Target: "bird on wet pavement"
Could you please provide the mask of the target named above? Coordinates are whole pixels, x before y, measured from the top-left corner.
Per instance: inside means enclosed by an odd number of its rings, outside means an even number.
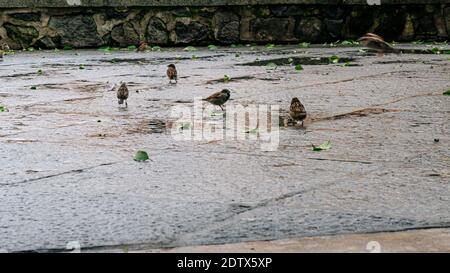
[[[224,104],[229,100],[230,96],[230,91],[227,89],[223,89],[222,91],[218,92],[215,93],[205,99],[202,100],[207,101],[210,103],[214,105],[220,106],[221,109],[224,110],[222,106]]]
[[[9,45],[4,42],[0,42],[0,59],[1,61],[3,59],[3,55],[8,51],[10,50]]]
[[[396,53],[398,54],[402,52],[400,50],[393,47],[389,44],[385,42],[383,38],[373,33],[366,33],[365,35],[358,39],[363,45],[367,47],[376,51],[377,51],[378,55],[381,56],[385,53]]]
[[[305,119],[307,115],[305,108],[298,98],[296,97],[294,97],[291,101],[290,110],[289,108],[289,113],[292,119],[297,122],[301,121],[303,127],[303,122]]]
[[[141,41],[137,49],[135,50],[138,52],[145,52],[148,48],[148,43],[144,41]]]
[[[126,108],[127,106],[127,100],[129,95],[129,91],[127,86],[126,83],[122,83],[117,92],[118,104],[121,105],[125,103]]]
[[[172,80],[174,80],[176,84],[177,82],[177,70],[174,64],[169,64],[168,66],[167,73],[166,71],[167,76],[169,79],[169,83],[172,83]]]

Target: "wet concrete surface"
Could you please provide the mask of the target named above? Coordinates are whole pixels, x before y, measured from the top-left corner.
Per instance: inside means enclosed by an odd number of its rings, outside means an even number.
[[[356,233],[450,226],[450,97],[441,94],[450,88],[450,62],[448,54],[408,54],[379,56],[360,52],[359,47],[301,48],[294,46],[278,46],[270,50],[264,47],[220,48],[216,51],[200,48],[193,52],[174,49],[143,53],[124,51],[101,52],[96,50],[19,52],[5,56],[0,65],[0,103],[10,111],[0,113],[0,251],[55,251],[64,249],[69,241],[78,241],[83,249],[94,249],[107,246],[136,245],[154,248],[227,243],[323,235]],[[165,130],[171,123],[170,111],[176,105],[193,106],[194,97],[205,97],[224,88],[230,89],[232,99],[227,104],[262,104],[279,105],[284,115],[293,96],[299,97],[310,115],[304,129],[292,126],[279,128],[280,142],[276,151],[263,151],[257,142],[237,140],[209,141],[179,141]],[[119,109],[112,83],[129,82],[130,96],[127,109]],[[302,63],[303,70],[297,72],[293,66],[309,59],[326,60],[334,55],[351,60],[349,66],[344,63],[316,64]],[[180,78],[177,85],[169,85],[164,73],[168,63],[176,63]],[[137,150],[146,150],[152,160],[143,163],[132,161]],[[312,151],[311,144],[319,144],[331,139],[332,149],[320,152]],[[254,66],[255,61],[287,60],[276,66]],[[426,45],[398,45],[410,49],[427,49]],[[231,80],[223,81],[226,74]]]

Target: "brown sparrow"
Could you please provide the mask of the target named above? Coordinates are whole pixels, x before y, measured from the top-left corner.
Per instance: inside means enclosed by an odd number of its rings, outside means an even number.
[[[129,91],[127,86],[126,83],[122,83],[117,92],[118,104],[121,105],[125,102],[125,106],[127,107],[127,100],[129,95]]]
[[[177,83],[177,72],[176,68],[174,64],[170,64],[169,66],[168,64],[167,74],[166,72],[168,79],[169,77],[169,83],[171,83],[173,79],[174,81],[175,79],[175,83]]]
[[[366,34],[357,40],[367,47],[376,51],[377,51],[378,55],[382,55],[381,56],[385,53],[396,53],[398,54],[402,52],[398,49],[394,48],[389,44],[385,42],[383,38],[375,34],[371,33],[366,33]]]
[[[307,115],[305,108],[298,98],[294,97],[291,101],[291,103],[289,113],[292,119],[297,122],[300,121],[302,121],[302,125],[303,127],[303,122]]]
[[[223,89],[222,91],[215,93],[205,99],[202,100],[207,101],[210,103],[214,105],[219,105],[223,112],[224,109],[223,109],[222,105],[227,102],[230,97],[230,91],[227,89]]]

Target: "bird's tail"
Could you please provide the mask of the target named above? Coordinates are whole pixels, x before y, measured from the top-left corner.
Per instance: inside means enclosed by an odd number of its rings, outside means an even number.
[[[119,103],[120,105],[124,103],[124,100],[123,99],[119,99],[118,101],[118,105]]]

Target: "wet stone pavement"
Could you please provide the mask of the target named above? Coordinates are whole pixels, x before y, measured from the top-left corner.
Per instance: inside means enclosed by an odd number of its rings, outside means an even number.
[[[77,241],[85,250],[114,246],[155,248],[204,244],[214,244],[321,235],[373,232],[450,226],[450,97],[442,95],[450,86],[450,54],[425,54],[419,50],[404,54],[379,56],[362,52],[360,47],[319,47],[277,46],[271,50],[265,47],[220,48],[214,52],[204,47],[190,53],[181,48],[143,53],[124,51],[101,52],[97,50],[16,52],[0,62],[0,104],[9,110],[0,113],[0,251],[56,251],[65,249],[68,242]],[[292,97],[298,96],[310,114],[304,128],[283,125],[279,129],[279,145],[271,151],[263,150],[257,140],[178,140],[167,130],[174,122],[171,112],[175,106],[193,107],[195,97],[205,97],[224,88],[230,89],[232,99],[226,105],[280,105],[280,116],[284,118]],[[119,109],[112,83],[129,82],[130,96],[127,109]],[[180,78],[178,84],[169,85],[165,75],[166,65],[176,63]],[[312,151],[311,144],[319,144],[331,139],[332,149],[320,152]],[[148,151],[151,161],[137,162],[132,159],[138,149]],[[426,45],[401,45],[396,46],[412,49],[426,49]],[[223,116],[214,114],[208,118],[219,123]],[[333,54],[339,57],[338,63],[328,62]],[[298,72],[294,66],[301,63],[304,69]],[[226,74],[231,81],[223,81]]]

